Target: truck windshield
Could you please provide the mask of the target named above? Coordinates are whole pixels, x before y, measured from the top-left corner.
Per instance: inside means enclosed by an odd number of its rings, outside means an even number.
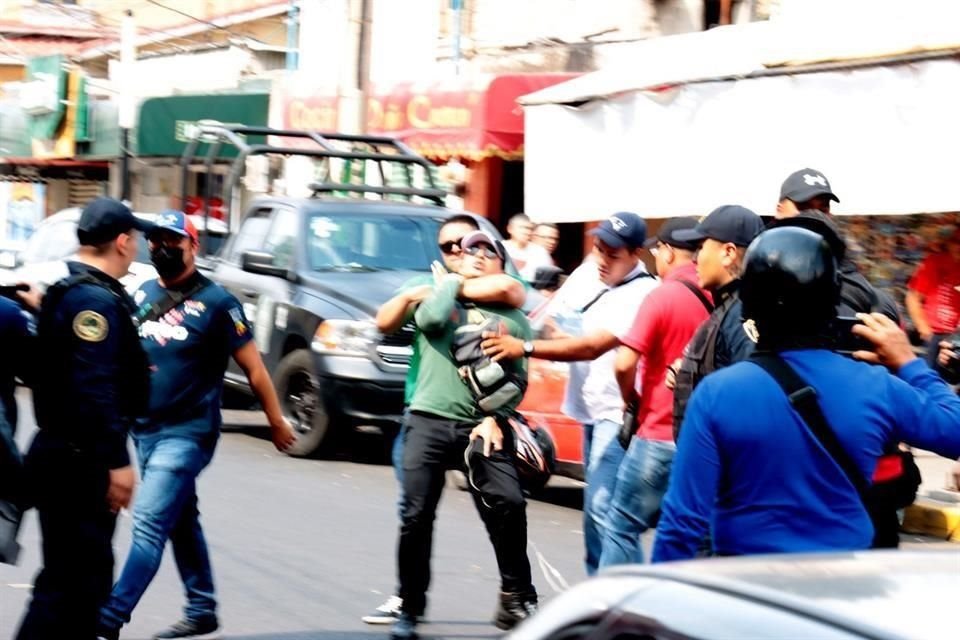
[[[308,227],[307,252],[310,269],[317,271],[360,271],[405,270],[428,271],[432,260],[438,259],[438,252],[435,247],[439,222],[430,218],[414,219],[397,216],[329,215],[312,215]]]

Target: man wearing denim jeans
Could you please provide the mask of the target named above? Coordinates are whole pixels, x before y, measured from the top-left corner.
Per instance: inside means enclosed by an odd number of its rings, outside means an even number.
[[[648,273],[640,258],[646,236],[646,224],[637,214],[617,212],[590,232],[594,240],[593,254],[575,270],[551,300],[548,312],[555,319],[548,338],[525,343],[512,336],[489,336],[484,343],[485,352],[494,359],[529,357],[572,362],[562,410],[566,415],[583,424],[583,459],[585,463],[584,526],[586,572],[591,575],[597,571],[600,559],[602,534],[624,452],[616,440],[623,418],[623,406],[614,371],[614,348],[620,345],[645,297],[656,285],[656,279]]]
[[[228,360],[231,355],[244,371],[269,420],[274,444],[280,451],[292,444],[295,434],[283,418],[270,378],[263,364],[241,306],[235,297],[200,274],[194,265],[199,236],[183,212],[173,211],[161,214],[157,228],[147,236],[152,259],[160,278],[143,284],[133,297],[139,309],[141,341],[152,364],[151,395],[147,418],[133,428],[142,481],[133,508],[133,541],[123,571],[100,615],[99,639],[115,640],[159,568],[165,544],[169,538],[188,599],[183,620],[155,635],[154,639],[181,638],[216,638],[220,632],[210,560],[197,509],[196,479],[212,458],[221,426],[220,409],[223,379]]]
[[[666,221],[646,245],[655,258],[657,271],[663,282],[646,297],[617,354],[616,371],[624,403],[636,406],[636,437],[630,438],[626,453],[617,473],[617,479],[602,543],[600,567],[644,561],[639,536],[654,525],[665,493],[676,448],[673,439],[673,392],[665,386],[666,368],[679,357],[699,326],[706,321],[712,308],[711,295],[699,287],[693,258],[697,243],[680,241],[673,236],[676,231],[695,228],[697,220],[693,218],[676,218]]]

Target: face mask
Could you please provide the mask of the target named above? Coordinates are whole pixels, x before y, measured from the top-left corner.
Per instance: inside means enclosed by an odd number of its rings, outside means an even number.
[[[161,278],[165,280],[172,279],[180,275],[184,271],[186,267],[183,256],[183,249],[179,247],[169,247],[162,245],[151,251],[151,260]]]

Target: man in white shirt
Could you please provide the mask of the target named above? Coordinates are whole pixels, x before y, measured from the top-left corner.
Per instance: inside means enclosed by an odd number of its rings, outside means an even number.
[[[507,226],[507,232],[510,238],[502,243],[522,278],[528,282],[534,282],[538,268],[544,266],[553,266],[553,261],[549,253],[541,246],[531,241],[534,225],[526,214],[520,213],[511,217]]]
[[[646,236],[646,224],[638,215],[631,213],[616,213],[590,232],[594,239],[593,253],[570,276],[551,301],[554,327],[550,339],[523,342],[510,336],[489,335],[483,344],[486,353],[494,359],[529,357],[572,362],[562,412],[583,424],[583,455],[587,485],[584,497],[584,530],[587,574],[592,576],[598,568],[605,519],[615,487],[617,470],[625,453],[617,439],[623,420],[623,404],[615,374],[615,349],[629,330],[640,306],[647,294],[657,286],[657,279],[648,273],[640,258]]]

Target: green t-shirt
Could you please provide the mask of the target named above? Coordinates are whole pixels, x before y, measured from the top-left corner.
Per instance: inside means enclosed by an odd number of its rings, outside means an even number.
[[[409,406],[413,397],[419,370],[420,356],[419,341],[415,338],[412,345],[412,353],[409,362],[409,369],[405,380],[404,397],[404,405]],[[431,285],[435,282],[431,274],[426,274],[412,278],[403,284],[397,293],[401,293],[414,288],[425,285]],[[410,310],[404,320],[404,325],[413,318],[413,310]]]
[[[419,351],[418,372],[415,388],[409,404],[412,410],[421,411],[464,422],[480,420],[482,416],[471,393],[460,377],[450,352],[455,330],[464,322],[467,314],[457,300],[459,283],[451,277],[436,287],[432,295],[420,304],[414,316],[418,331],[415,340],[415,351]],[[508,334],[524,340],[532,340],[532,332],[524,314],[516,309],[478,305],[470,308],[470,313],[499,318]],[[526,378],[526,357],[514,362],[521,377]],[[519,400],[512,406],[504,407],[503,411],[514,409]]]
[[[420,331],[416,328],[417,335],[412,344],[412,349],[407,376],[405,380],[404,395],[404,406],[410,406],[416,387],[420,363],[420,344],[418,339]],[[407,281],[397,290],[398,294],[411,289],[426,285],[434,285],[434,279],[432,274],[416,276]],[[413,319],[415,309],[410,309],[403,321],[403,325]],[[517,275],[510,273],[512,277],[529,289],[529,284],[522,280]]]

